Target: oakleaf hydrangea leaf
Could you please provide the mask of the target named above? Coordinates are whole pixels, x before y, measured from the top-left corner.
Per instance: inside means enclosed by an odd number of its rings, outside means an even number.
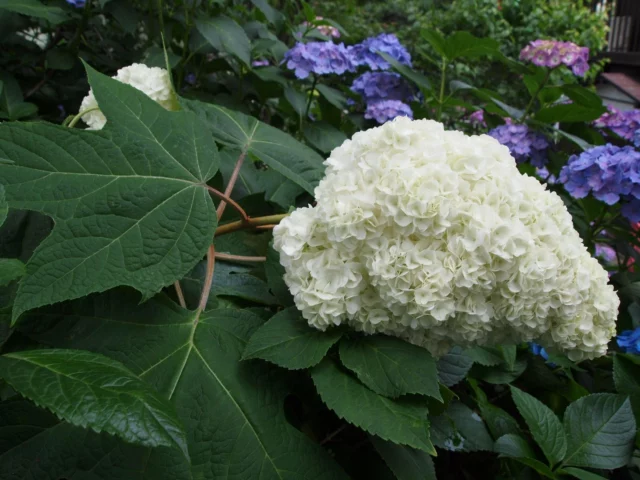
[[[136,89],[100,74],[88,67],[89,80],[100,107],[108,121],[105,129],[99,132],[79,131],[42,123],[6,123],[0,126],[0,157],[12,160],[13,164],[0,164],[0,184],[4,185],[9,207],[45,212],[56,221],[55,229],[36,251],[27,266],[27,274],[20,284],[13,311],[13,322],[24,312],[37,307],[107,290],[120,285],[128,285],[149,296],[183,276],[203,257],[212,238],[216,223],[213,203],[204,185],[218,170],[218,151],[209,131],[194,114],[186,112],[169,112]]]
[[[120,363],[102,355],[79,350],[55,349],[42,349],[10,353],[0,357],[0,368],[3,378],[22,395],[47,408],[72,424],[90,428],[98,432],[104,431],[120,437],[129,442],[147,446],[176,446],[188,457],[185,434],[173,406],[153,389]]]
[[[190,478],[283,480],[288,479],[342,480],[348,478],[322,448],[288,423],[285,415],[284,402],[292,388],[285,371],[262,361],[240,362],[241,357],[251,336],[263,323],[263,319],[247,310],[215,309],[199,315],[181,308],[161,294],[139,306],[136,295],[116,288],[109,292],[47,309],[45,316],[56,320],[53,327],[36,338],[52,343],[57,347],[81,349],[104,354],[119,361],[173,403],[186,430],[190,461]],[[96,478],[130,480],[118,475],[117,465]],[[160,472],[144,480],[177,480],[168,472]],[[91,461],[93,455],[89,452],[78,460],[78,470]],[[32,319],[42,325],[47,320],[34,311],[24,321]]]

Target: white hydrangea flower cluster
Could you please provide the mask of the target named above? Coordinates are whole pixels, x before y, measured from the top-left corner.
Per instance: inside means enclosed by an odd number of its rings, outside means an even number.
[[[326,176],[315,190],[317,206],[297,209],[274,229],[274,244],[286,273],[284,278],[300,311],[309,324],[321,330],[344,323],[362,332],[391,334],[426,348],[438,357],[454,346],[510,344],[537,339],[547,349],[566,352],[573,361],[605,355],[608,342],[614,334],[619,300],[608,280],[607,272],[589,254],[572,225],[572,219],[559,196],[546,190],[536,179],[520,174],[508,149],[487,135],[469,136],[457,131],[445,131],[441,123],[400,117],[379,127],[358,133],[334,150],[326,163]]]
[[[157,67],[151,67],[141,64],[133,64],[119,70],[114,78],[123,83],[130,85],[144,93],[168,110],[173,110],[177,108],[176,102],[176,97],[172,87],[168,70]],[[93,130],[100,130],[106,125],[106,118],[100,110],[94,110],[82,116],[82,120],[88,125],[88,129]],[[91,89],[88,94],[81,103],[80,112],[93,108],[97,108],[98,104]]]

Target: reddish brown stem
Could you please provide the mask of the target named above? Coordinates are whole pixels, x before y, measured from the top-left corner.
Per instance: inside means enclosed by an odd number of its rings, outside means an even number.
[[[248,221],[249,217],[248,216],[242,207],[225,193],[223,193],[212,187],[206,184],[208,191],[222,200],[218,207],[218,211],[221,205],[228,203],[238,211],[242,217],[244,221]],[[219,220],[221,215],[218,212],[218,218]]]
[[[236,182],[239,175],[240,170],[246,155],[246,149],[244,149],[239,156],[236,162],[234,169],[226,187],[224,194],[228,197],[230,197]],[[227,202],[223,201],[218,205],[217,212],[218,221],[222,216],[226,207],[226,203]]]

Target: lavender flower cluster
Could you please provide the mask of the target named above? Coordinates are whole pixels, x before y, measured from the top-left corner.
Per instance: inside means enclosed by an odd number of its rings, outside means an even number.
[[[415,92],[402,76],[396,73],[388,72],[366,72],[355,79],[351,87],[352,91],[361,95],[366,103],[371,103],[386,100],[393,100],[406,101],[410,100],[415,96]]]
[[[329,42],[311,42],[306,44],[298,43],[284,55],[287,67],[295,72],[295,76],[300,79],[306,78],[312,73],[319,75],[332,74],[343,74],[348,71],[354,71],[355,67],[348,49],[342,43],[336,44]]]
[[[66,0],[68,4],[76,8],[81,8],[85,7],[86,1],[87,0]]]
[[[398,100],[382,100],[367,105],[364,117],[367,119],[372,119],[381,124],[400,116],[405,116],[413,119],[413,113],[410,106]]]
[[[544,67],[553,68],[563,64],[570,68],[575,75],[582,77],[589,68],[589,48],[585,47],[581,47],[571,42],[565,42],[553,40],[534,40],[520,52],[520,60],[529,61],[535,65]]]
[[[608,106],[608,111],[595,121],[595,125],[600,128],[608,128],[622,138],[631,141],[635,141],[634,136],[640,128],[640,109],[621,111],[612,106]]]
[[[488,132],[489,135],[496,139],[503,145],[507,146],[518,164],[528,161],[535,167],[542,168],[547,162],[547,158],[546,151],[550,144],[543,135],[534,131],[530,130],[528,126],[523,124],[513,124],[509,122],[505,125],[501,125]]]
[[[350,47],[350,52],[352,56],[354,64],[358,66],[365,66],[373,70],[389,70],[390,64],[377,53],[382,52],[387,54],[402,64],[411,66],[411,56],[395,35],[383,33],[377,36],[368,38],[361,43]]]
[[[622,214],[633,222],[640,222],[640,153],[630,146],[620,147],[608,144],[603,146],[598,146],[571,157],[560,173],[559,180],[574,198],[585,198],[590,192],[597,199],[611,205],[622,202]]]

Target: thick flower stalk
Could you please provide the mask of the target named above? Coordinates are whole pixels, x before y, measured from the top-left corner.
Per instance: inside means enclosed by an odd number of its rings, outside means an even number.
[[[538,66],[550,68],[555,68],[562,64],[570,68],[575,75],[583,77],[589,68],[589,48],[585,47],[581,47],[571,42],[565,42],[553,40],[534,40],[520,52],[520,59],[530,62]]]
[[[312,73],[319,75],[334,74],[341,75],[348,71],[353,71],[355,67],[352,62],[352,58],[344,44],[335,44],[331,42],[311,42],[306,44],[300,43],[296,44],[293,48],[286,52],[284,59],[288,68],[294,71],[296,77],[300,79],[306,78]]]
[[[620,147],[609,144],[602,146],[598,146],[583,152],[579,155],[573,155],[560,172],[559,181],[564,184],[567,191],[575,198],[584,198],[590,193],[597,199],[611,205],[622,202],[621,210],[623,215],[633,222],[640,222],[640,153],[630,146]]]
[[[487,133],[502,144],[508,147],[511,153],[518,163],[530,162],[535,167],[542,168],[548,162],[547,153],[549,143],[543,135],[532,130],[526,125],[522,124],[513,124],[509,121],[507,124],[499,126]]]
[[[392,66],[377,52],[384,52],[402,64],[411,66],[411,57],[407,49],[403,46],[395,35],[383,33],[377,36],[365,39],[362,43],[349,47],[349,52],[355,66],[365,66],[373,70],[388,70]]]
[[[608,282],[607,272],[589,254],[572,225],[572,219],[559,196],[546,190],[536,179],[520,174],[508,149],[487,135],[468,136],[456,131],[447,131],[435,121],[401,118],[358,134],[334,150],[326,163],[326,175],[315,191],[317,206],[297,209],[274,229],[274,243],[286,272],[284,277],[299,310],[310,325],[322,330],[343,324],[367,333],[379,332],[400,337],[442,356],[454,345],[491,345],[536,340],[550,351],[565,351],[573,360],[603,356],[614,333],[619,299]]]
[[[164,69],[156,67],[148,67],[142,64],[133,64],[119,70],[114,78],[122,83],[130,85],[144,93],[168,110],[174,110],[178,108],[176,96],[172,87],[169,73]],[[88,94],[81,103],[80,112],[88,111],[86,114],[82,115],[82,119],[88,126],[92,130],[100,130],[106,125],[106,118],[98,108],[98,105],[92,90]]]
[[[371,103],[367,105],[364,116],[367,119],[372,119],[381,124],[401,116],[413,118],[413,113],[410,106],[398,100],[384,100]]]

